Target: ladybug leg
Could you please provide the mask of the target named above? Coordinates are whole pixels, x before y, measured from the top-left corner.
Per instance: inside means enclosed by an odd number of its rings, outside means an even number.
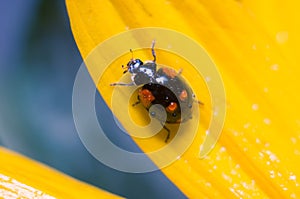
[[[179,71],[178,71],[176,76],[182,75],[181,74],[183,70],[184,69],[180,68]]]
[[[192,94],[192,95],[194,102],[199,104],[200,105],[204,105],[204,103],[199,100],[196,100],[195,97],[196,97],[195,94]]]
[[[140,100],[139,100],[131,105],[133,106],[133,107],[139,104],[140,102]]]
[[[135,84],[133,82],[129,83],[115,82],[117,83],[111,83],[110,86],[134,86]]]
[[[137,99],[137,101],[131,105],[133,106],[133,107],[139,104],[140,104],[141,100],[140,102],[140,96],[138,94]]]
[[[153,40],[152,45],[151,51],[152,49],[152,55],[154,59],[153,58],[153,62],[156,62],[156,54],[154,48],[155,44],[155,40]]]
[[[167,132],[168,133],[166,139],[165,138],[165,143],[167,143],[170,137],[170,131],[161,121],[161,124],[163,127]]]

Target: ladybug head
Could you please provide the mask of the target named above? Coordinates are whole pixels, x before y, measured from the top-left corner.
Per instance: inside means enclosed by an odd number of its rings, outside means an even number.
[[[127,71],[132,74],[137,73],[138,69],[142,64],[143,66],[143,62],[139,59],[132,59],[127,63],[127,67],[125,71],[123,72],[126,73]],[[123,68],[125,67],[123,66],[122,66]]]

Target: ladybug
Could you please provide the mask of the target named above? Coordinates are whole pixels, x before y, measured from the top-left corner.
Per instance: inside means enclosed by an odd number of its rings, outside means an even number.
[[[170,130],[166,127],[164,123],[170,123],[172,124],[184,122],[192,118],[192,109],[194,101],[194,95],[190,87],[181,76],[182,69],[177,72],[173,69],[169,67],[162,67],[157,70],[156,58],[156,54],[154,49],[155,41],[153,41],[151,50],[152,52],[153,60],[143,63],[143,60],[131,58],[126,67],[122,66],[124,73],[129,72],[131,76],[132,83],[124,83],[120,82],[109,84],[112,86],[140,86],[138,93],[137,102],[132,105],[134,106],[140,104],[140,103],[149,111],[150,115],[160,121],[163,127],[168,133],[165,142],[167,142],[170,136]],[[161,108],[149,109],[155,104],[161,105]],[[166,114],[166,118],[161,117],[163,110]],[[131,48],[130,51],[132,53]]]

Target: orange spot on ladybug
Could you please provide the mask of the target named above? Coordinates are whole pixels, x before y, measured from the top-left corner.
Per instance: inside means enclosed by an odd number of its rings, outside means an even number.
[[[171,102],[169,106],[166,108],[168,112],[174,112],[177,108],[177,103],[173,102]]]
[[[144,106],[148,108],[149,108],[153,100],[155,100],[155,98],[152,94],[151,91],[150,91],[147,89],[142,89],[140,90],[139,91],[139,98],[141,102],[143,105]]]
[[[175,78],[177,76],[177,72],[174,70],[170,68],[166,68],[168,67],[162,69],[164,73],[168,76],[172,78]]]
[[[181,91],[181,92],[179,97],[181,101],[185,101],[187,99],[188,95],[186,90],[185,90]]]

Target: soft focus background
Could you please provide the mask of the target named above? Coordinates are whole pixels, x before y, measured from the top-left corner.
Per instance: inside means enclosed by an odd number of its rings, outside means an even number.
[[[116,171],[105,166],[93,158],[85,149],[77,135],[72,116],[72,91],[74,79],[82,60],[72,36],[64,1],[60,0],[11,0],[0,2],[0,23],[1,27],[0,38],[0,145],[14,150],[57,169],[74,177],[123,196],[131,198],[180,198],[184,197],[181,192],[168,181],[160,171],[146,174],[128,174]],[[100,100],[100,105],[103,110],[100,114],[105,114],[108,121],[111,116],[109,111]],[[108,124],[107,128],[118,130],[113,124]]]

